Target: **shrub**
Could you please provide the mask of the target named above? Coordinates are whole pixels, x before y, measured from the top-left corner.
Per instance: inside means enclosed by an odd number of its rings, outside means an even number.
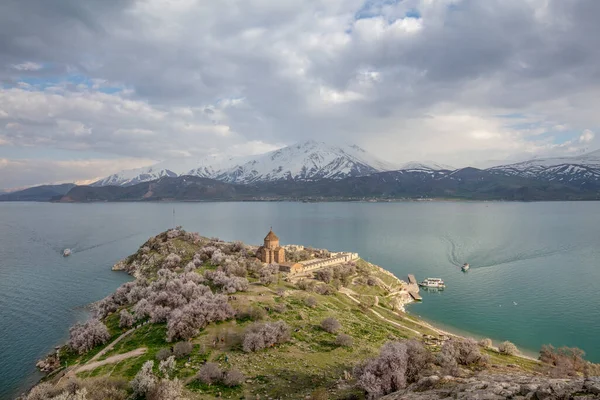
[[[296,284],[297,287],[302,290],[308,291],[312,291],[316,285],[316,284],[314,281],[310,280],[300,279]]]
[[[164,379],[160,380],[148,394],[146,398],[149,400],[184,400],[183,393],[183,383],[176,378],[174,380]]]
[[[276,303],[272,308],[274,312],[279,313],[283,313],[287,311],[287,307],[285,304],[281,303]]]
[[[305,301],[304,301],[307,306],[312,308],[316,307],[317,303],[318,303],[316,298],[312,296],[310,296],[306,298]]]
[[[319,294],[324,295],[331,295],[335,293],[336,289],[333,287],[329,285],[325,284],[319,284],[314,287],[314,291]]]
[[[157,360],[160,361],[166,360],[168,358],[173,354],[171,350],[168,348],[162,348],[157,352],[156,357]]]
[[[376,286],[378,284],[378,280],[374,277],[373,276],[369,276],[366,282],[368,286]]]
[[[345,334],[341,333],[343,334],[338,334],[336,338],[335,343],[337,346],[348,347],[352,347],[353,343],[353,338],[349,335]]]
[[[550,345],[542,345],[540,352],[539,360],[548,366],[547,373],[553,377],[560,377],[575,376],[580,372],[587,373],[590,366],[583,358],[585,354],[581,349],[576,348],[562,347],[557,349]]]
[[[289,341],[290,337],[290,327],[283,321],[278,321],[274,323],[254,324],[249,327],[244,334],[243,343],[243,350],[246,352],[254,352],[271,346]]]
[[[481,339],[478,343],[479,346],[485,348],[489,348],[493,346],[493,344],[492,340],[488,338]]]
[[[208,362],[202,366],[196,376],[197,379],[201,382],[208,385],[218,382],[223,378],[223,374],[219,366],[215,363]]]
[[[163,268],[172,269],[178,268],[181,262],[181,257],[176,254],[171,253],[166,257],[163,263]]]
[[[320,388],[313,391],[310,396],[310,400],[328,400],[329,398],[329,394],[326,389],[322,388]]]
[[[244,381],[245,377],[239,370],[235,369],[231,369],[231,370],[226,371],[224,375],[223,376],[223,384],[230,387],[233,387],[241,385]]]
[[[357,379],[358,386],[364,390],[369,398],[372,399],[397,391],[404,388],[410,383],[415,382],[419,377],[430,361],[429,354],[420,342],[412,341],[405,341],[403,342],[388,342],[382,348],[379,356],[359,365],[355,369],[354,374]]]
[[[489,359],[489,357],[480,353],[477,343],[472,339],[454,339],[446,341],[442,346],[440,353],[438,353],[438,364],[444,369],[446,373],[454,375],[458,374],[458,365],[469,366],[485,366]]]
[[[498,347],[498,349],[501,354],[510,355],[517,355],[519,352],[517,346],[512,343],[508,341],[503,341]]]
[[[90,350],[97,345],[105,343],[109,340],[110,335],[106,326],[102,322],[97,319],[92,319],[83,324],[78,323],[70,329],[70,335],[69,346],[80,354],[82,354]]]
[[[270,264],[263,267],[259,272],[259,280],[262,284],[267,286],[276,283],[278,278],[279,266],[276,264]]]
[[[336,319],[332,317],[328,317],[321,322],[321,328],[326,331],[330,333],[334,333],[340,329],[341,325]]]
[[[123,309],[120,313],[120,318],[119,327],[123,328],[127,326],[127,328],[132,326],[134,322],[134,318],[132,314],[131,314],[125,309]]]
[[[316,279],[326,283],[330,283],[333,280],[334,274],[333,270],[330,268],[325,268],[323,269],[317,270],[314,274],[314,275]]]
[[[141,397],[145,396],[153,390],[156,384],[156,378],[152,372],[154,362],[150,360],[144,363],[139,371],[130,383],[134,396]]]
[[[186,342],[179,342],[175,344],[173,351],[174,356],[177,358],[182,358],[190,355],[192,351],[193,347],[193,344],[189,342],[185,341]]]

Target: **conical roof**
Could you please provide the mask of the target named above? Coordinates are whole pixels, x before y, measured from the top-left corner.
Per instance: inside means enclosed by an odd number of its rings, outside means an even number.
[[[274,241],[275,240],[279,240],[279,238],[274,234],[272,230],[271,229],[267,235],[264,240]]]

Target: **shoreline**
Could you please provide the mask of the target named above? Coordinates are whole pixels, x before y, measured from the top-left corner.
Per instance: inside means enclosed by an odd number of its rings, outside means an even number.
[[[459,328],[448,326],[438,321],[429,320],[407,310],[406,314],[416,318],[421,322],[428,326],[431,329],[445,335],[463,338],[471,338],[478,341],[489,337],[462,330]],[[518,348],[520,353],[516,356],[529,360],[539,362],[537,357],[538,353],[529,349]],[[503,341],[492,340],[495,349],[498,343]],[[413,304],[418,302],[412,302],[406,305]]]

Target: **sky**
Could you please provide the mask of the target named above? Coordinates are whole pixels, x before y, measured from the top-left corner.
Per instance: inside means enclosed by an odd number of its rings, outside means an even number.
[[[600,148],[600,115],[600,0],[239,0],[1,0],[0,5],[0,188],[13,188],[51,182],[86,182],[126,169],[150,165],[158,161],[219,154],[236,155],[258,154],[308,139],[356,144],[390,162],[431,160],[456,166],[486,166],[537,157],[574,155]]]

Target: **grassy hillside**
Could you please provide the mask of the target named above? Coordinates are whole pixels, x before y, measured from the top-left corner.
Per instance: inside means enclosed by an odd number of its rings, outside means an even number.
[[[254,257],[256,248],[239,243],[227,243],[178,230],[172,230],[152,238],[135,254],[115,266],[136,276],[136,280],[127,284],[96,305],[96,313],[108,331],[101,343],[83,351],[73,344],[63,346],[53,372],[45,380],[62,389],[67,382],[78,380],[78,388],[101,377],[118,383],[120,398],[131,396],[133,388],[129,383],[147,361],[154,361],[153,372],[158,379],[164,375],[159,368],[159,360],[167,353],[187,346],[191,348],[178,356],[174,368],[167,376],[184,387],[185,398],[293,398],[338,399],[365,398],[364,390],[358,387],[353,371],[356,365],[377,355],[386,342],[410,339],[418,340],[433,356],[440,351],[445,335],[429,325],[398,311],[405,283],[378,267],[361,260],[336,272],[348,273],[327,283],[318,282],[309,275],[292,277],[282,273],[269,274]],[[194,323],[184,319],[175,325],[177,307],[189,314],[194,312],[188,305],[199,298],[214,301],[210,313],[217,307],[233,311],[214,318],[192,334],[180,332],[181,325]],[[281,321],[287,325],[289,337],[258,351],[247,351],[245,339],[253,326]],[[495,372],[535,373],[540,370],[539,363],[525,358],[500,354],[495,350],[482,348]],[[207,364],[214,363],[223,371],[238,371],[244,374],[238,385],[229,385],[218,379],[209,384],[197,376]],[[178,299],[182,306],[174,306],[166,317],[159,316],[164,304],[171,304],[176,293],[201,286],[204,294],[193,293],[188,300]],[[332,316],[340,325],[333,334],[322,327],[322,321]],[[131,326],[122,326],[122,312],[134,318]],[[481,365],[464,365],[464,374],[479,370]],[[142,302],[154,304],[154,309],[143,311]]]

